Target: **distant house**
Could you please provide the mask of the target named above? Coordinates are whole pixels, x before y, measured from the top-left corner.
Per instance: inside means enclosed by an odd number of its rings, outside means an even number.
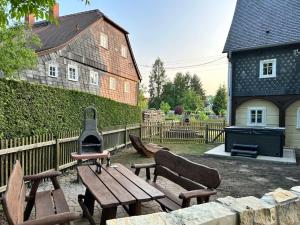
[[[41,48],[36,49],[39,59],[37,69],[24,71],[21,75],[21,78],[30,82],[43,84],[52,86],[78,90],[91,93],[125,103],[133,105],[137,105],[138,88],[141,78],[128,37],[128,32],[111,20],[98,10],[89,11],[63,16],[59,16],[59,7],[57,3],[52,10],[54,17],[58,19],[58,25],[51,24],[47,21],[35,22],[34,17],[30,15],[26,17],[26,21],[32,26],[32,30],[40,37],[42,44]]]
[[[230,117],[230,125],[247,126],[286,127],[286,146],[295,147],[300,147],[300,9],[299,0],[274,0],[270,1],[252,0],[238,0],[235,11],[232,23],[223,52],[228,53],[229,67],[229,83],[228,87],[229,99],[229,105],[228,109]]]

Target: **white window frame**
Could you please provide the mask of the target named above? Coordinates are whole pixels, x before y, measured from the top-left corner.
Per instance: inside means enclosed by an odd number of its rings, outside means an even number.
[[[116,78],[112,77],[110,77],[109,80],[109,88],[112,90],[116,90],[117,85],[117,81]]]
[[[104,33],[101,32],[100,35],[100,46],[106,49],[108,49],[108,43],[109,45],[108,40],[108,35]]]
[[[264,107],[249,107],[247,113],[248,114],[247,119],[247,126],[266,126],[266,108]],[[257,123],[257,111],[260,110],[262,111],[262,123]],[[256,122],[254,123],[251,122],[251,111],[252,111],[255,110],[256,112]]]
[[[48,76],[53,78],[57,78],[58,76],[58,65],[54,63],[49,63],[48,66]],[[55,76],[51,75],[50,67],[51,69],[51,67],[55,68]]]
[[[300,129],[300,108],[297,109],[296,123],[296,128],[299,129]]]
[[[130,93],[130,82],[126,81],[124,83],[124,92],[126,93]]]
[[[99,76],[98,72],[91,70],[90,71],[90,84],[95,85],[99,85]]]
[[[128,50],[126,46],[125,45],[121,45],[121,55],[123,58],[127,58],[128,56]]]
[[[68,75],[68,80],[73,81],[78,81],[78,77],[79,79],[78,74],[78,67],[76,65],[68,64],[68,69],[67,67],[68,71],[67,73]],[[70,72],[70,68],[74,69],[75,71],[75,77],[74,78],[69,75],[71,75]]]
[[[259,78],[272,78],[276,77],[276,76],[277,60],[275,59],[269,59],[265,60],[261,60],[260,63],[260,71]],[[272,74],[268,75],[265,75],[263,72],[264,64],[269,64],[267,63],[272,63]]]

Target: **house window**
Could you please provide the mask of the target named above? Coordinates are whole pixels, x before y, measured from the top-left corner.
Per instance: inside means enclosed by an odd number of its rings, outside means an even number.
[[[108,35],[103,33],[101,33],[100,36],[100,43],[101,47],[104,47],[102,48],[108,49]]]
[[[125,93],[129,93],[130,91],[130,83],[128,82],[124,82],[124,91]]]
[[[123,45],[121,47],[121,56],[125,58],[127,58],[127,47]]]
[[[270,59],[268,60],[261,60],[260,63],[260,78],[267,78],[276,77],[276,59]]]
[[[55,64],[49,64],[48,69],[48,76],[57,78],[58,76],[58,66]]]
[[[112,77],[110,77],[109,84],[110,89],[112,90],[116,90],[117,82],[116,84],[116,79]]]
[[[94,71],[90,71],[90,84],[97,85],[98,85],[99,81],[99,77],[98,73]]]
[[[300,129],[300,108],[298,108],[297,111],[297,121],[296,128],[299,129]]]
[[[249,108],[248,111],[248,126],[265,126],[266,109],[262,107],[258,108]]]
[[[77,66],[74,65],[70,65],[69,63],[68,68],[68,79],[72,81],[78,81],[78,71]]]

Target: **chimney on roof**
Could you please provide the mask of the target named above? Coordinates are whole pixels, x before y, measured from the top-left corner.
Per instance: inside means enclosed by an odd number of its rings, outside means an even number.
[[[53,5],[52,9],[49,10],[50,17],[52,14],[53,18],[58,19],[59,17],[59,5],[57,2]]]
[[[34,14],[30,14],[26,16],[25,17],[25,22],[30,26],[32,26],[35,22],[35,18]]]

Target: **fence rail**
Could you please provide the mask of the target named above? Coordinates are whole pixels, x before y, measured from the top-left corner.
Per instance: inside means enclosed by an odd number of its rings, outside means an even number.
[[[76,165],[77,162],[71,158],[71,152],[78,152],[78,139],[80,132],[79,130],[72,132],[64,132],[57,135],[57,138],[52,134],[28,137],[5,140],[0,140],[0,192],[5,191],[8,179],[13,167],[14,162],[18,159],[21,163],[24,170],[25,175],[35,174],[53,169],[59,170],[63,170]],[[107,150],[111,150],[123,147],[130,143],[129,134],[141,135],[141,126],[136,124],[123,127],[115,127],[115,129],[103,131],[103,148]]]

